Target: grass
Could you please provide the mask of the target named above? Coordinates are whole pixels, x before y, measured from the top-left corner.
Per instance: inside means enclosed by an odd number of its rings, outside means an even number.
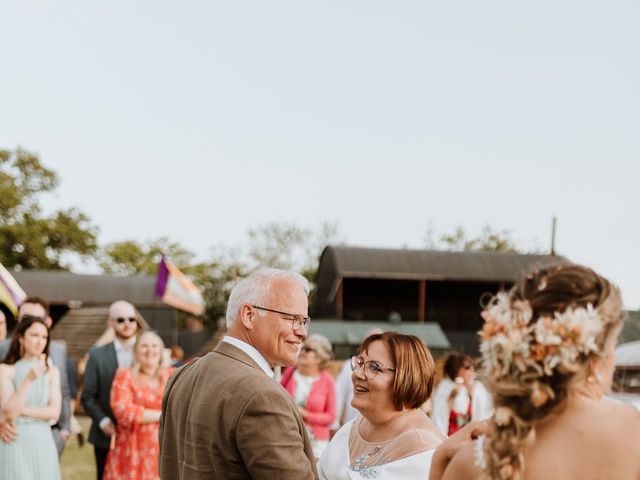
[[[96,478],[96,473],[93,450],[93,445],[85,441],[88,436],[90,421],[89,417],[77,417],[80,423],[82,428],[85,440],[84,446],[80,447],[77,440],[77,436],[73,435],[68,441],[61,458],[61,478],[65,480],[91,480]]]

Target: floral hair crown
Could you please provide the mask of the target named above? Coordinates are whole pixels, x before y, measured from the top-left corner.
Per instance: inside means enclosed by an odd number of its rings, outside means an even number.
[[[584,308],[567,308],[564,312],[541,316],[532,322],[532,310],[529,302],[518,300],[512,302],[507,293],[499,293],[482,313],[485,323],[480,333],[481,341],[480,349],[486,366],[492,373],[500,375],[511,372],[514,365],[521,372],[525,372],[531,368],[541,375],[551,376],[556,368],[561,368],[566,371],[574,371],[580,354],[590,354],[598,351],[597,338],[603,330],[603,324],[596,310],[589,304]]]

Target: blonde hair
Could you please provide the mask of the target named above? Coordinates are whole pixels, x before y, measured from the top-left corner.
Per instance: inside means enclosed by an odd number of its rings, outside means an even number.
[[[549,351],[538,356],[527,352],[523,357],[521,348],[512,349],[507,346],[483,350],[483,367],[482,376],[493,397],[496,412],[485,447],[486,466],[483,478],[498,479],[524,479],[525,463],[524,453],[527,445],[535,439],[535,424],[559,409],[564,404],[576,375],[587,370],[589,361],[594,357],[602,356],[605,344],[612,336],[617,334],[624,318],[620,293],[617,287],[591,269],[577,265],[567,264],[539,270],[523,279],[515,285],[504,300],[509,316],[526,327],[534,327],[546,319],[560,318],[561,314],[570,315],[575,311],[592,313],[589,318],[598,323],[597,328],[589,339],[592,343],[590,347],[572,351],[560,361],[549,364]],[[483,333],[483,348],[493,332],[485,326]],[[554,347],[558,357],[562,356],[564,347],[564,343]],[[494,300],[483,312],[486,321],[494,304]]]
[[[136,341],[134,347],[134,354],[131,369],[133,376],[136,377],[140,374],[141,370],[141,366],[137,356],[137,352],[138,346],[141,341],[144,337],[150,336],[155,338],[159,343],[161,347],[160,350],[161,354],[160,356],[159,363],[154,373],[154,377],[161,378],[164,371],[167,367],[164,363],[164,358],[163,354],[164,348],[164,343],[160,336],[156,332],[152,331],[143,331],[136,337]]]

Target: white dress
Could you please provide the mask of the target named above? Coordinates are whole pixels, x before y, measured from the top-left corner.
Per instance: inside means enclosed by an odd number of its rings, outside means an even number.
[[[427,479],[430,471],[431,462],[435,449],[431,448],[408,456],[402,456],[403,445],[411,444],[420,450],[419,445],[433,444],[434,434],[426,430],[414,430],[406,432],[399,437],[385,443],[373,443],[367,442],[359,435],[357,427],[361,416],[347,423],[339,430],[331,441],[318,462],[317,467],[320,480],[394,480]],[[369,447],[367,452],[352,460],[351,455],[351,449],[354,445],[354,440]],[[399,459],[389,460],[395,455],[399,455]]]

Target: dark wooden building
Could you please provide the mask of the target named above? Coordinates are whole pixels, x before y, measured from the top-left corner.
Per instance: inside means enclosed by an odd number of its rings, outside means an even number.
[[[461,252],[328,246],[322,251],[317,277],[316,317],[338,319],[348,322],[359,321],[384,321],[396,324],[434,322],[439,324],[454,348],[477,354],[476,332],[481,328],[482,321],[480,315],[482,299],[510,286],[522,275],[537,267],[568,261],[563,257],[547,255],[535,255],[497,252]]]

